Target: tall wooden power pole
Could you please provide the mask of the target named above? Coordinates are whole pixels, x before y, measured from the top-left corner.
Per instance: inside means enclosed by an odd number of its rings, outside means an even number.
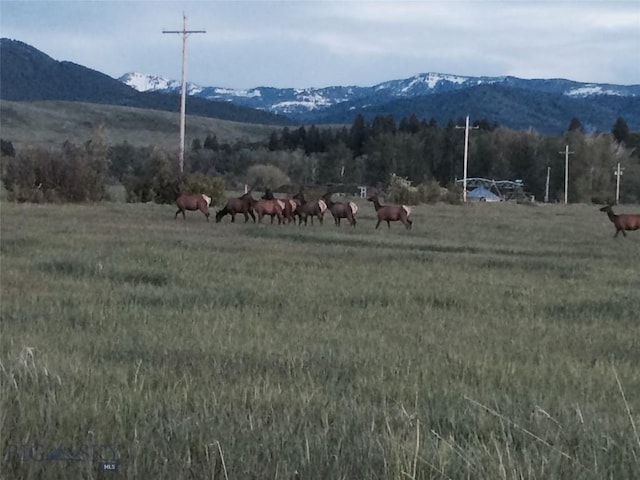
[[[559,152],[557,153],[562,154],[564,153],[565,157],[565,175],[564,196],[564,203],[567,204],[568,202],[568,183],[569,161],[569,155],[575,153],[569,151],[569,147],[567,144],[564,152]]]
[[[185,136],[185,124],[186,102],[186,38],[192,33],[206,33],[206,30],[187,30],[187,17],[183,12],[183,30],[163,30],[163,33],[176,33],[182,35],[182,69],[181,92],[180,126],[180,142],[179,165],[179,170],[181,174],[184,169]]]
[[[466,116],[466,120],[465,127],[460,127],[456,126],[456,128],[465,128],[465,135],[464,156],[463,161],[464,163],[463,168],[463,202],[466,202],[467,198],[467,178],[468,156],[469,130],[470,129],[469,122],[469,116]],[[473,129],[480,129],[477,125],[476,127],[470,127]]]
[[[620,178],[623,173],[623,169],[621,168],[620,161],[619,163],[618,161],[616,170],[614,170],[614,174],[616,177],[616,206],[619,202],[620,184]]]

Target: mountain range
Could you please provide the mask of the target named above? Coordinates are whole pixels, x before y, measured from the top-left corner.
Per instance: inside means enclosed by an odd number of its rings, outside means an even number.
[[[189,95],[263,110],[290,118],[300,124],[351,123],[358,112],[369,120],[378,115],[391,115],[399,119],[413,114],[422,119],[434,118],[442,124],[469,114],[474,120],[482,119],[515,129],[533,128],[541,133],[562,133],[573,118],[578,118],[586,131],[609,131],[618,117],[624,118],[632,129],[640,129],[640,84],[631,86],[580,82],[563,79],[523,79],[511,76],[495,77],[474,77],[428,72],[404,79],[392,80],[369,87],[351,86],[338,86],[305,89],[258,87],[251,89],[235,89],[216,87],[204,87],[188,82],[186,86]],[[179,92],[181,87],[180,82],[152,75],[131,72],[122,76],[118,80],[140,91]]]
[[[562,134],[573,118],[577,118],[586,131],[610,131],[618,117],[622,117],[632,131],[640,130],[640,85],[619,85],[578,82],[564,79],[522,79],[510,76],[496,77],[474,77],[435,73],[422,73],[406,79],[392,80],[369,87],[355,86],[337,86],[307,89],[259,87],[245,90],[188,84],[187,113],[243,122],[279,125],[310,124],[350,124],[358,113],[370,120],[379,115],[392,115],[397,121],[415,114],[420,119],[434,119],[442,125],[469,115],[472,121],[484,119],[490,123],[518,130],[530,128],[544,134]],[[0,99],[17,101],[63,100],[122,105],[173,111],[179,111],[180,82],[144,73],[128,73],[118,79],[70,62],[57,61],[27,44],[14,40],[0,39]]]

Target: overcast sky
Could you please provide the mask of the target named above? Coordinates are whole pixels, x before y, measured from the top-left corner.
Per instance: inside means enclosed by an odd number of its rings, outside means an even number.
[[[304,88],[343,85],[371,86],[389,80],[406,78],[419,73],[433,72],[472,76],[516,76],[522,78],[564,78],[578,81],[623,84],[640,84],[640,0],[612,1],[437,0],[411,1],[306,0],[276,1],[265,0],[245,1],[19,1],[0,1],[0,35],[25,42],[57,60],[68,60],[116,77],[132,71],[158,75],[177,80],[181,78],[181,35],[161,33],[163,29],[181,30],[183,11],[190,30],[206,30],[206,34],[190,34],[187,43],[187,80],[205,86],[244,88],[263,86]]]

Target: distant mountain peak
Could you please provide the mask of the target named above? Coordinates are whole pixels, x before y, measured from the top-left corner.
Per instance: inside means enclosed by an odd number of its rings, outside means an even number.
[[[152,75],[136,72],[128,72],[117,79],[140,92],[158,91],[175,93],[181,91],[181,81],[171,80],[161,76]],[[187,93],[190,95],[197,95],[202,89],[201,87],[188,81],[186,84]]]

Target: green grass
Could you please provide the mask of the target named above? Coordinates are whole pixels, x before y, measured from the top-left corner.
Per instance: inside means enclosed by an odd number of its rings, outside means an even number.
[[[640,348],[638,270],[639,234],[613,240],[614,227],[594,206],[417,206],[411,232],[396,224],[376,230],[372,205],[362,202],[357,229],[334,227],[332,222],[308,227],[207,222],[198,211],[174,222],[172,206],[108,203],[97,205],[24,205],[1,203],[0,436],[0,478],[96,478],[104,476],[92,461],[36,461],[60,445],[74,449],[96,445],[115,447],[119,478],[272,478],[633,479],[640,473]],[[26,459],[15,453],[26,445]]]

